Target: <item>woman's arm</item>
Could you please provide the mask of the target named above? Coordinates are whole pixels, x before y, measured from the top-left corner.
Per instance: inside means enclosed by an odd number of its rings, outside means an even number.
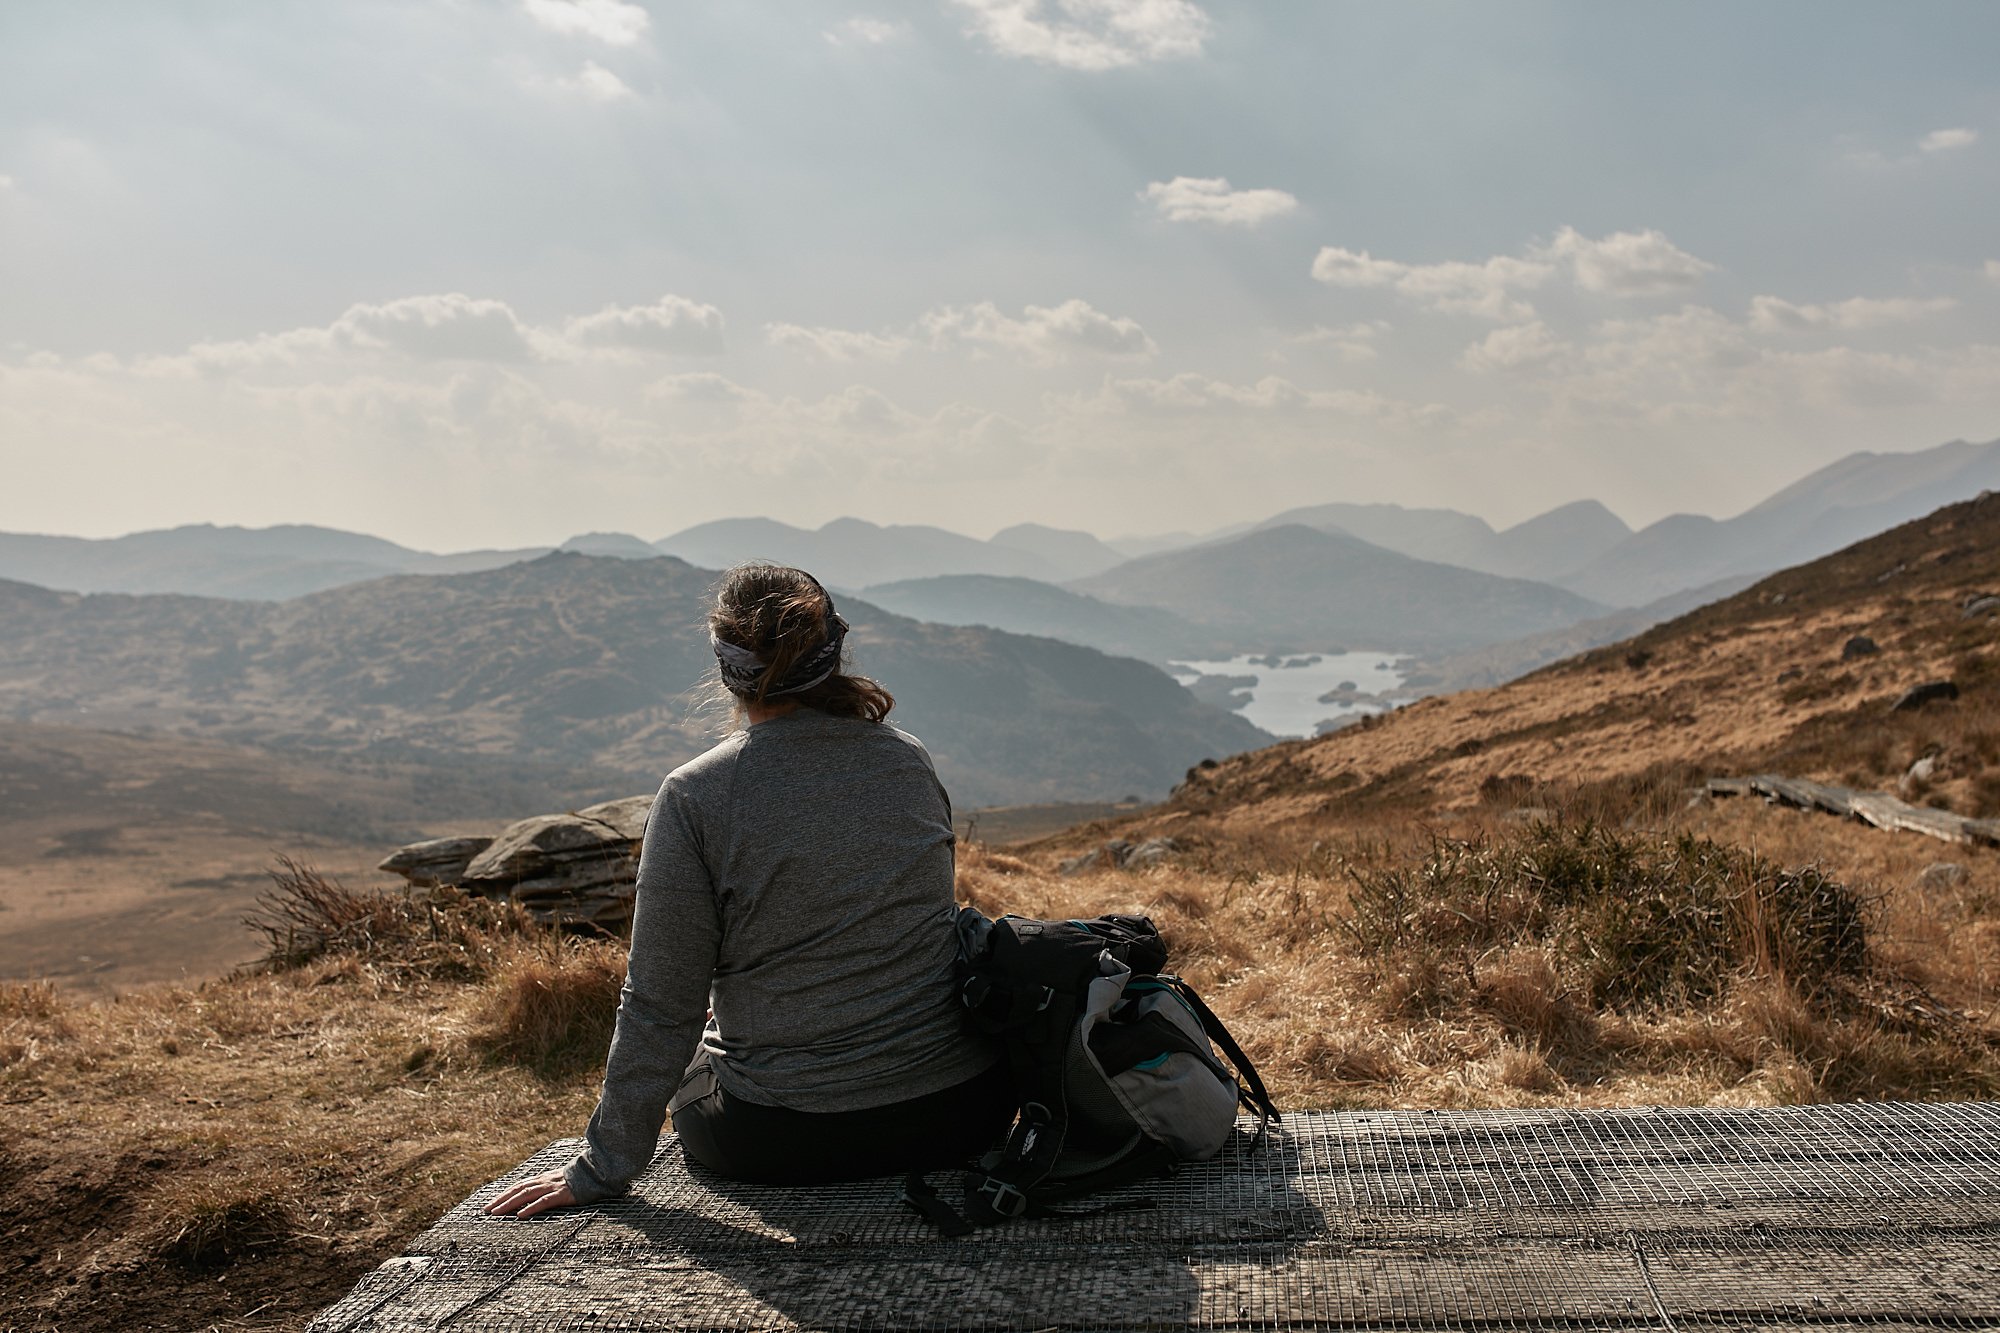
[[[636,893],[629,963],[607,1062],[604,1089],[587,1131],[587,1146],[562,1174],[575,1201],[587,1203],[622,1192],[652,1158],[669,1099],[678,1086],[700,1040],[722,932],[712,882],[701,857],[684,797],[670,776],[654,802],[645,833]]]

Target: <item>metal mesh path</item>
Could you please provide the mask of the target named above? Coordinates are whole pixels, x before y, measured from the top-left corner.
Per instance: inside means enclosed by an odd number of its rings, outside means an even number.
[[[671,1135],[627,1198],[522,1222],[479,1212],[509,1181],[567,1162],[577,1141],[559,1141],[462,1203],[312,1324],[313,1333],[433,1329],[1480,1329],[2000,1329],[2000,1104],[1849,1104],[1791,1109],[1297,1113],[1256,1153],[1231,1152],[1167,1179],[1104,1196],[1156,1200],[1153,1209],[1022,1224],[950,1241],[898,1204],[893,1180],[806,1189],[748,1188],[691,1173]]]

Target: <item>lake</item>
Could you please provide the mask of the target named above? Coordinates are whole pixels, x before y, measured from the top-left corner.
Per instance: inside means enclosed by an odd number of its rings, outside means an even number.
[[[1282,661],[1301,662],[1317,656],[1320,660],[1310,664],[1272,667],[1268,655],[1241,655],[1225,660],[1190,660],[1173,662],[1174,667],[1206,675],[1255,676],[1257,684],[1246,687],[1252,699],[1240,712],[1248,721],[1278,736],[1313,736],[1322,720],[1384,710],[1379,700],[1359,700],[1349,703],[1321,703],[1318,698],[1345,682],[1352,682],[1362,695],[1380,695],[1400,687],[1403,678],[1392,665],[1403,654],[1391,651],[1353,651],[1340,653],[1278,655]]]

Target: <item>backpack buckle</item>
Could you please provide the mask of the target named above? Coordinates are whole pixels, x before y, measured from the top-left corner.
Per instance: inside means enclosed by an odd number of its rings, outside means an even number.
[[[989,1207],[994,1214],[1010,1219],[1020,1217],[1026,1211],[1029,1201],[1025,1194],[1013,1185],[988,1175],[978,1187],[976,1193],[990,1196]]]

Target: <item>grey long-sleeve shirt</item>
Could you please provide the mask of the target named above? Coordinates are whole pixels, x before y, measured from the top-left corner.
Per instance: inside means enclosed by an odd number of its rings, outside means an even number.
[[[953,838],[948,799],[920,742],[892,726],[801,709],[738,732],[666,777],[649,816],[640,863],[629,963],[599,1101],[583,1151],[564,1172],[571,1191],[583,1203],[621,1192],[651,1159],[671,1096],[700,1045],[726,1092],[750,1101],[814,1112],[866,1109],[942,1090],[983,1072],[997,1054],[966,1031],[954,989]]]

